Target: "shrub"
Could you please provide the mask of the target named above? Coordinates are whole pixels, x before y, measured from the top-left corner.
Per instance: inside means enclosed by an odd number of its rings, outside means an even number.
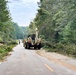
[[[58,43],[54,43],[46,42],[44,46],[44,48],[46,48],[48,52],[56,52],[61,53],[66,55],[70,55],[71,56],[76,57],[76,45],[74,44],[66,44]]]
[[[4,41],[3,40],[0,36],[0,42]]]
[[[15,41],[10,41],[9,40],[8,45],[16,45],[18,43]]]
[[[7,56],[10,51],[12,51],[12,48],[16,45],[2,45],[4,46],[0,46],[0,60],[3,60],[4,57]]]

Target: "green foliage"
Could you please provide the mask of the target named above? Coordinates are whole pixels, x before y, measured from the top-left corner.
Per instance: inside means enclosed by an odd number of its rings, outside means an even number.
[[[0,0],[0,31],[2,31],[3,33],[4,29],[9,25],[6,25],[6,22],[10,20],[9,12],[7,6],[7,1],[5,0]]]
[[[9,41],[6,43],[9,45],[17,45],[18,44],[17,41],[13,40]]]
[[[7,56],[10,51],[12,51],[12,48],[17,44],[11,45],[13,44],[9,45],[6,45],[0,46],[0,60],[3,60],[5,56]]]
[[[31,29],[27,26],[26,28],[25,26],[24,34],[25,32],[24,38],[27,38],[28,34],[30,34],[32,30],[33,29]]]
[[[10,19],[9,14],[9,12],[7,6],[7,1],[5,0],[0,0],[0,22],[5,22],[9,20]]]
[[[19,27],[17,23],[13,23],[13,26],[14,30],[12,34],[13,36],[13,38],[18,39],[22,39],[24,37],[25,33],[21,27]]]
[[[76,34],[75,36],[76,30],[76,26],[75,28],[76,24],[75,26],[76,22],[76,13],[75,15],[76,9],[75,11],[76,7],[75,8],[76,4],[75,0],[70,1],[72,0],[65,0],[67,1],[61,0],[62,1],[58,0],[43,0],[39,3],[39,6],[40,10],[39,8],[38,13],[34,21],[36,24],[36,25],[39,29],[40,30],[40,34],[45,36],[46,41],[48,37],[48,40],[51,42],[61,42],[61,41],[65,42],[69,41],[67,42],[71,42],[76,43],[74,42],[76,39]]]
[[[6,44],[10,41],[12,41],[14,39],[22,39],[24,37],[25,33],[22,28],[18,26],[18,24],[11,21],[10,15],[7,5],[8,1],[4,0],[0,0],[0,41],[5,43]],[[24,27],[24,29],[25,29],[25,28]],[[2,38],[2,39],[1,40],[1,38]]]
[[[67,44],[57,43],[45,42],[44,45],[44,49],[45,47],[46,51],[51,52],[49,51],[53,52],[57,52],[62,54],[67,55],[74,57],[76,57],[76,45],[74,44]]]
[[[0,42],[4,41],[3,40],[0,36]]]
[[[73,55],[75,52],[76,46],[75,48],[76,42],[76,1],[74,0],[40,0],[40,3],[38,3],[39,7],[38,12],[35,19],[34,18],[33,24],[34,22],[37,28],[38,28],[40,37],[41,37],[47,41],[44,43],[47,48],[50,47],[51,49],[51,51],[59,52],[62,53],[69,54]]]

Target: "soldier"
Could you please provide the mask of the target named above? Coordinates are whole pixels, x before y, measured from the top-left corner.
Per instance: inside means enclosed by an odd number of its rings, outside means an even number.
[[[19,43],[20,45],[20,41],[19,39]]]

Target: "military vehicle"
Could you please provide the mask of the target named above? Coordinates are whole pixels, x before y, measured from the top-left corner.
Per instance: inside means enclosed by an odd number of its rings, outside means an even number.
[[[36,28],[36,33],[34,34],[28,35],[27,39],[24,39],[23,43],[25,48],[28,49],[30,49],[32,47],[35,49],[40,49],[41,47],[41,38],[38,38],[38,30]]]

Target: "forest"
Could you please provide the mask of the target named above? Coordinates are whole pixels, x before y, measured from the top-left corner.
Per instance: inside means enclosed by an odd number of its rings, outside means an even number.
[[[44,49],[45,47],[47,51],[62,53],[63,54],[76,57],[76,0],[40,0],[40,2],[38,2],[38,5],[39,9],[37,10],[38,12],[36,15],[36,16],[32,22],[31,21],[29,27],[19,27],[17,23],[13,22],[12,19],[9,9],[7,6],[8,1],[6,0],[0,0],[0,43],[3,43],[7,45],[7,44],[11,43],[11,41],[14,43],[13,41],[17,39],[22,39],[26,37],[29,33],[33,33],[36,27],[38,28],[39,36],[42,40],[42,45]]]
[[[25,37],[25,27],[19,27],[17,23],[13,22],[12,19],[9,9],[9,7],[7,7],[7,5],[8,1],[6,0],[0,0],[0,60],[3,60],[4,56],[8,55],[8,51],[9,52],[13,50],[11,49],[19,43],[15,40],[22,39]]]
[[[12,21],[12,18],[10,14],[9,9],[7,6],[8,1],[4,0],[0,0],[0,42],[8,43],[6,42],[18,39],[22,39],[25,35],[25,27],[19,27],[18,24]]]
[[[75,57],[76,57],[76,0],[40,0],[40,2],[38,2],[39,9],[37,10],[38,12],[35,19],[30,23],[29,28],[32,29],[36,26],[38,28],[39,32],[39,37],[41,37],[43,41],[44,47],[49,49],[46,50],[51,51],[58,52],[60,53],[67,54],[71,56],[71,55]]]

